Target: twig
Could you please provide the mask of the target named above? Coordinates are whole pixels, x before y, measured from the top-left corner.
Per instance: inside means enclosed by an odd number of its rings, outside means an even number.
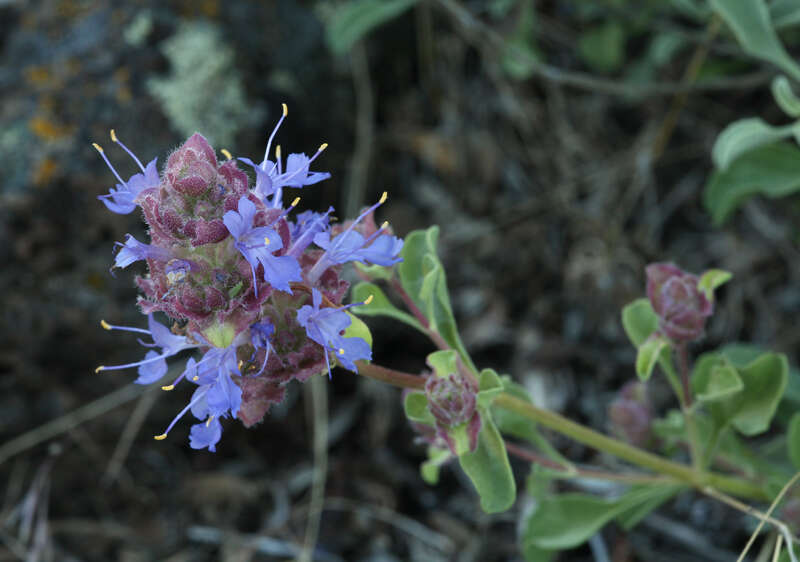
[[[132,400],[141,394],[142,386],[134,384],[130,384],[91,402],[80,408],[44,424],[7,442],[0,446],[0,465],[16,455],[28,449],[57,436],[63,434],[87,421],[100,416]]]
[[[763,526],[768,520],[768,518],[777,506],[783,497],[788,491],[800,478],[800,472],[797,472],[784,486],[775,498],[766,513],[759,519],[762,519],[748,541],[736,562],[742,562]],[[790,557],[793,562],[797,562],[792,545],[793,540],[788,540],[787,545]],[[780,529],[781,524],[788,533],[788,529],[781,522],[776,522],[780,525],[776,525]],[[788,537],[792,538],[790,532]]]
[[[312,421],[313,433],[314,468],[310,502],[303,546],[302,550],[298,557],[299,562],[311,562],[319,533],[320,521],[325,500],[324,498],[328,463],[328,404],[327,381],[323,376],[312,377],[310,384],[311,405],[309,409],[307,400],[307,417]]]
[[[676,94],[673,99],[669,110],[663,121],[653,146],[651,154],[652,163],[657,161],[663,153],[673,133],[679,117],[688,100],[689,89]],[[715,13],[709,23],[704,41],[697,46],[684,73],[682,83],[688,87],[694,83],[707,57],[711,44],[721,28],[721,18]]]

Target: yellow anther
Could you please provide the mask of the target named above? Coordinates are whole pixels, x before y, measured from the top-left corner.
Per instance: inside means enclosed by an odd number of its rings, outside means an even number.
[[[164,434],[154,436],[154,439],[160,441],[166,439],[167,435],[166,433]]]
[[[102,318],[100,323],[102,328],[106,330],[110,330],[112,329],[110,325],[103,319]]]
[[[176,387],[173,385],[170,385],[166,386],[162,386],[161,389],[165,391],[170,391],[174,389]]]
[[[379,201],[380,205],[381,204],[385,203],[388,198],[388,192],[383,192],[383,193]]]
[[[232,155],[228,150],[223,148],[219,151],[229,160],[233,159],[232,158]]]
[[[371,293],[365,300],[363,304],[365,305],[369,305],[373,300],[374,297]]]
[[[279,145],[277,145],[275,151],[276,159],[280,160],[281,156],[281,146]]]
[[[102,153],[104,152],[102,148],[99,144],[95,143],[92,143],[92,145],[98,152]]]
[[[211,423],[212,422],[214,417],[213,416],[209,416],[206,423],[206,427],[209,427]]]
[[[238,364],[238,368],[241,369],[243,364],[243,360],[240,360]]]
[[[338,351],[339,355],[343,355],[345,354],[345,350],[342,348],[341,347]]]
[[[270,239],[268,237],[264,237],[264,239],[265,245],[269,245],[270,243]]]
[[[328,146],[328,143],[322,143],[318,149],[319,153],[320,152],[324,151]]]
[[[192,380],[196,382],[197,381],[199,380],[199,376],[195,375],[193,378],[192,376]]]
[[[292,202],[291,205],[292,207],[296,207],[299,203],[301,199],[300,197],[296,197]]]
[[[389,222],[387,221],[385,221],[381,226],[380,228],[383,229],[387,229],[389,226]]]
[[[282,103],[282,107],[283,117],[286,117],[288,114],[288,107],[286,103]]]
[[[117,139],[114,128],[113,130],[112,128],[110,131],[110,137],[113,143],[114,141],[114,143],[118,142]]]
[[[95,369],[95,373],[99,373],[101,371],[105,369],[105,366],[101,366],[103,365],[99,366]]]

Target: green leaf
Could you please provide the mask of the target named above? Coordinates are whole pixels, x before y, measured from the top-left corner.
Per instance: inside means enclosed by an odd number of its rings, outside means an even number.
[[[504,408],[493,408],[491,411],[495,423],[501,433],[529,441],[533,442],[538,438],[538,434],[535,423],[522,416]],[[522,386],[516,383],[506,374],[501,377],[504,392],[529,403],[531,402],[530,396]]]
[[[707,353],[698,359],[692,377],[692,386],[696,393],[706,392],[716,368],[717,376],[725,378],[730,385],[733,378],[730,374],[724,374],[718,369],[734,369],[741,380],[743,388],[739,391],[706,403],[717,428],[724,428],[730,424],[743,435],[752,436],[767,430],[774,415],[787,383],[788,377],[788,362],[784,354],[764,353],[746,365],[739,366],[720,353]]]
[[[722,17],[733,32],[745,52],[776,65],[782,69],[796,80],[800,80],[800,68],[786,51],[780,41],[773,27],[765,0],[709,0],[710,6]]]
[[[658,318],[651,305],[648,299],[642,298],[634,301],[625,306],[622,311],[622,321],[624,330],[631,341],[637,348],[649,338],[658,328]]]
[[[800,4],[795,0],[775,0],[769,5],[771,19],[776,29],[780,29],[796,25],[800,22]]]
[[[800,100],[795,94],[788,80],[785,76],[779,76],[774,78],[771,84],[771,91],[776,102],[783,111],[788,115],[795,118],[800,117]]]
[[[641,498],[636,498],[639,503],[628,508],[615,517],[618,524],[626,530],[630,530],[649,514],[675,495],[683,489],[679,486],[666,486],[660,487],[653,486],[649,497]]]
[[[575,493],[561,494],[554,497],[544,499],[526,522],[523,538],[523,549],[529,545],[542,549],[559,550],[577,547],[599,531],[607,523],[619,516],[625,524],[636,524],[649,511],[641,506],[654,508],[681,488],[674,486],[638,486],[632,488],[618,499],[611,500]]]
[[[474,452],[465,454],[459,457],[461,467],[470,479],[478,492],[482,509],[487,513],[495,513],[505,511],[513,505],[516,495],[516,487],[503,440],[488,412],[482,412],[482,419],[483,425],[479,434],[477,447]]]
[[[426,362],[430,368],[434,370],[435,376],[440,377],[447,377],[451,374],[458,373],[457,358],[456,352],[452,350],[440,350],[429,354],[426,359]]]
[[[620,68],[624,60],[625,48],[625,34],[620,22],[614,19],[609,19],[604,23],[585,32],[581,35],[578,45],[579,53],[584,61],[595,71],[605,73],[612,72]]]
[[[394,275],[393,267],[382,266],[378,265],[366,265],[359,262],[353,262],[357,270],[365,275],[370,279],[377,280],[375,279],[391,280]]]
[[[796,469],[800,470],[800,413],[795,413],[789,423],[787,434],[787,441],[789,458]]]
[[[396,265],[399,278],[403,287],[428,320],[430,329],[438,333],[453,349],[457,350],[464,362],[473,372],[477,371],[460,338],[453,313],[446,282],[446,275],[437,255],[438,226],[433,226],[428,229],[413,231],[406,237],[402,253],[403,261]]]
[[[649,379],[655,366],[659,359],[663,350],[670,344],[663,336],[652,335],[637,348],[636,369],[637,374],[643,382]]]
[[[423,479],[427,484],[432,485],[437,484],[439,479],[440,467],[450,459],[452,455],[449,449],[440,449],[429,445],[427,453],[428,455],[428,460],[422,463],[420,467],[420,472]]]
[[[716,167],[721,170],[725,170],[740,156],[761,146],[777,142],[791,137],[794,125],[789,125],[781,127],[773,127],[759,118],[745,118],[729,124],[718,136],[712,150],[712,159]]]
[[[426,331],[417,320],[410,315],[400,310],[393,305],[386,296],[380,287],[372,283],[364,282],[360,282],[352,289],[352,302],[363,302],[371,295],[373,298],[370,304],[354,307],[351,310],[357,314],[365,316],[387,316],[405,323],[413,327],[422,332]]]
[[[426,395],[422,392],[409,392],[404,399],[404,409],[406,417],[412,421],[429,425],[434,425],[435,420],[428,408],[428,403]]]
[[[728,398],[741,391],[744,387],[743,383],[736,369],[727,363],[720,365],[714,365],[711,369],[705,388],[697,392],[697,399],[703,402],[710,402]]]
[[[345,337],[359,337],[365,340],[369,345],[372,348],[373,339],[370,331],[367,325],[359,318],[347,311],[347,314],[351,321],[351,324],[345,329],[344,334]]]
[[[416,3],[418,0],[352,0],[337,7],[331,19],[327,24],[326,35],[328,45],[334,53],[340,55],[349,51],[353,44],[375,28],[397,17]]]
[[[706,298],[710,301],[714,301],[714,292],[717,288],[726,283],[733,277],[732,273],[719,269],[712,269],[703,273],[698,282],[697,286],[699,291],[703,292]]]
[[[741,156],[729,166],[727,170],[714,172],[705,188],[704,199],[705,208],[711,213],[715,226],[722,224],[740,204],[749,197],[758,194],[773,198],[789,195],[800,190],[800,148],[784,143],[778,143],[758,148]]]
[[[495,397],[503,391],[503,384],[500,378],[494,370],[490,369],[485,369],[480,373],[479,382],[479,391],[477,394],[477,403],[480,408],[488,408],[491,404]]]

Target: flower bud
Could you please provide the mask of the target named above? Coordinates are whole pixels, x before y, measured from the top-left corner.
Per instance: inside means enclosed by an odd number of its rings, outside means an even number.
[[[698,277],[683,271],[672,263],[657,263],[646,266],[647,292],[651,305],[659,318],[659,329],[670,339],[675,342],[693,342],[703,336],[706,319],[713,313],[713,304],[698,288]]]
[[[631,381],[622,388],[618,396],[608,407],[608,415],[611,422],[613,432],[629,443],[640,447],[646,445],[651,436],[651,425],[653,417],[652,408],[645,384],[638,381]]]
[[[437,432],[446,442],[453,453],[457,455],[463,454],[465,448],[473,452],[477,446],[477,440],[481,425],[480,415],[476,407],[478,388],[474,381],[459,373],[452,373],[446,376],[431,375],[426,381],[425,392],[428,402],[428,407],[436,421]],[[455,432],[456,429],[466,429],[466,448],[457,442],[459,433]]]

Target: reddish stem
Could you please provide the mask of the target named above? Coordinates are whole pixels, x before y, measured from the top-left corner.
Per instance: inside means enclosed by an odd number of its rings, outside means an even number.
[[[399,387],[420,390],[424,388],[425,382],[425,378],[421,376],[391,369],[363,361],[357,361],[358,373],[364,376]]]

